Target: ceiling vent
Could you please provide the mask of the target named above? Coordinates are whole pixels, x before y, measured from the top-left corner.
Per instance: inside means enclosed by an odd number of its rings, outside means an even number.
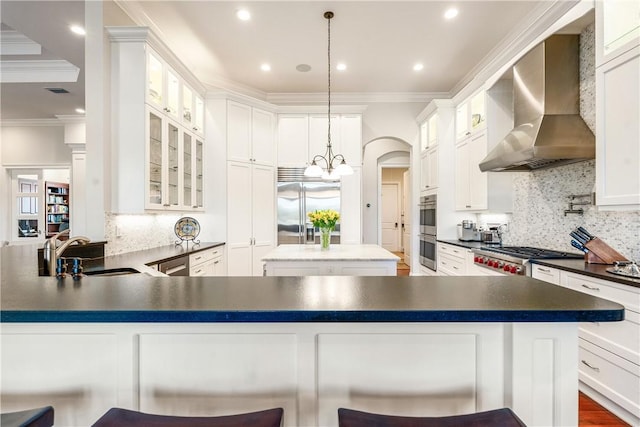
[[[70,92],[63,88],[44,88],[47,90],[53,93],[58,94],[63,94],[68,93]]]

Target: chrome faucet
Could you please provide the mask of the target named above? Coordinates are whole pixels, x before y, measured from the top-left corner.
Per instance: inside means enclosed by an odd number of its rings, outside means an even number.
[[[76,242],[83,245],[90,242],[89,238],[82,236],[78,236],[72,237],[65,241],[57,248],[57,240],[61,235],[69,234],[70,230],[67,229],[54,235],[45,241],[44,246],[44,255],[45,265],[48,269],[50,276],[56,276],[56,270],[57,260],[66,249],[71,245]]]

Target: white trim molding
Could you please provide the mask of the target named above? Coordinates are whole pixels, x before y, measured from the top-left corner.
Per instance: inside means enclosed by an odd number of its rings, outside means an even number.
[[[33,83],[70,82],[77,82],[80,69],[67,61],[63,60],[13,60],[9,61],[0,61],[0,83]]]
[[[42,55],[42,50],[41,45],[28,38],[27,36],[14,30],[4,30],[0,32],[0,55]]]

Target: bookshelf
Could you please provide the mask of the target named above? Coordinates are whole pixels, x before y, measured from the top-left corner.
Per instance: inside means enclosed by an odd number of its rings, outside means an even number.
[[[50,237],[68,227],[69,219],[69,184],[53,182],[45,182],[46,194],[46,238]],[[59,240],[64,240],[68,237],[65,236]],[[66,225],[61,230],[62,224]]]

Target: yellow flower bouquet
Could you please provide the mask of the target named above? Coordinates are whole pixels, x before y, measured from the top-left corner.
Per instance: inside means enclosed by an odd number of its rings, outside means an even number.
[[[307,214],[314,227],[318,227],[321,233],[320,240],[322,250],[328,250],[329,248],[331,231],[335,229],[335,225],[340,218],[340,214],[334,210],[329,209],[325,210],[316,210]]]

